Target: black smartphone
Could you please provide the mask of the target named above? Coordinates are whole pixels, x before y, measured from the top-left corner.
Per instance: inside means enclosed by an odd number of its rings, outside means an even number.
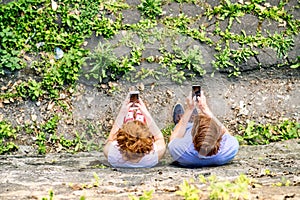
[[[192,88],[192,95],[193,99],[195,95],[197,97],[199,96],[200,98],[201,94],[201,86],[199,85],[193,85]],[[195,99],[197,100],[197,98]]]
[[[130,92],[130,102],[137,103],[139,102],[139,91],[134,91]]]

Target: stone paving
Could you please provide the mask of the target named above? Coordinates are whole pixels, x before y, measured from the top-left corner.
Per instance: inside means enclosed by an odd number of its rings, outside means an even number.
[[[193,179],[197,182],[199,175],[209,176],[216,175],[221,181],[234,179],[241,174],[245,174],[250,178],[256,179],[256,187],[249,189],[251,199],[300,199],[300,160],[299,156],[300,152],[300,139],[268,144],[267,145],[253,146],[241,146],[238,154],[234,160],[229,164],[224,166],[216,167],[192,169],[180,168],[172,165],[171,159],[167,151],[163,160],[156,167],[149,169],[129,169],[111,168],[101,152],[86,152],[75,154],[47,154],[46,156],[12,155],[0,156],[0,199],[10,200],[15,199],[21,200],[30,199],[42,199],[42,197],[48,197],[51,189],[54,193],[54,199],[79,199],[83,196],[87,199],[128,199],[129,195],[139,196],[145,191],[154,190],[153,199],[184,199],[175,194],[183,180],[188,180]],[[203,195],[201,199],[207,199],[207,189],[199,183],[196,185],[203,190]],[[288,179],[290,186],[273,186],[279,183],[286,183]],[[94,173],[99,179],[97,182]],[[94,183],[98,183],[98,186],[93,186]]]

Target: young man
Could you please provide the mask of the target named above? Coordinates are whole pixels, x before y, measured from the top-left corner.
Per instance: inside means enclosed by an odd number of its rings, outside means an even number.
[[[186,167],[195,167],[216,166],[226,164],[234,158],[238,151],[239,145],[237,139],[231,135],[225,127],[216,119],[206,103],[206,98],[202,90],[200,96],[192,98],[192,94],[186,99],[187,107],[185,112],[181,104],[177,104],[174,108],[173,115],[173,119],[176,126],[172,132],[168,146],[169,151],[174,160],[180,165]],[[193,121],[190,120],[193,114]]]

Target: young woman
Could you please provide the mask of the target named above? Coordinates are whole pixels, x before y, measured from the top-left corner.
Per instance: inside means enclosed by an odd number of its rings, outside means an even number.
[[[166,149],[166,145],[162,133],[154,121],[141,98],[138,99],[137,102],[130,102],[129,93],[123,103],[123,104],[112,128],[104,148],[104,154],[108,160],[109,163],[114,167],[143,168],[141,167],[147,168],[155,166],[163,156]]]
[[[186,112],[180,104],[178,104],[174,107],[173,118],[174,122],[176,125],[171,135],[168,147],[170,153],[174,160],[180,165],[186,167],[193,167],[216,166],[226,164],[234,158],[238,151],[239,145],[237,139],[228,132],[228,131],[214,116],[207,105],[205,96],[202,91],[200,97],[195,97],[192,100],[192,95],[186,99],[187,107]],[[197,109],[197,115],[193,117],[195,122],[190,122],[191,116],[195,113],[195,109]]]

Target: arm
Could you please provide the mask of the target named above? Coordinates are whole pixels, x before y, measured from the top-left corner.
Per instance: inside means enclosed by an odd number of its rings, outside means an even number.
[[[104,149],[103,150],[104,154],[106,157],[107,159],[109,147],[113,140],[115,140],[116,136],[116,134],[121,127],[122,127],[124,119],[130,106],[133,104],[131,103],[129,103],[129,96],[128,94],[125,100],[124,100],[120,110],[113,125],[109,135],[105,143]]]
[[[154,143],[156,144],[157,148],[158,156],[158,160],[160,160],[163,156],[165,154],[166,148],[166,144],[164,139],[163,136],[162,137],[156,138],[155,137],[155,141]]]
[[[145,116],[147,125],[150,131],[154,137],[154,142],[156,145],[158,149],[158,159],[160,159],[162,158],[164,154],[166,149],[166,144],[163,135],[161,131],[151,116],[144,103],[140,98],[138,104],[136,104],[139,108],[144,116]]]
[[[144,116],[145,116],[147,125],[149,129],[153,136],[155,136],[155,137],[159,135],[163,135],[162,134],[160,130],[156,124],[148,110],[145,105],[143,101],[141,100],[143,99],[139,99],[139,103],[137,104],[136,104]]]
[[[183,115],[178,123],[172,132],[170,137],[170,141],[171,141],[176,138],[182,138],[184,135],[185,134],[187,125],[192,114],[194,109],[194,102],[191,96],[192,96],[191,93],[190,94],[186,99],[187,107]]]
[[[200,111],[199,113],[201,112],[202,114],[207,115],[211,117],[213,117],[213,114],[209,108],[207,104],[206,98],[203,91],[201,91],[201,95],[197,97],[196,106],[197,110]]]
[[[199,97],[197,97],[198,103],[197,101],[196,106],[199,112],[199,109],[202,114],[210,116],[216,123],[217,121],[218,126],[220,126],[221,130],[221,134],[223,134],[227,132],[228,134],[229,132],[225,126],[216,118],[209,108],[207,104],[206,98],[202,90],[201,92],[201,96]]]

